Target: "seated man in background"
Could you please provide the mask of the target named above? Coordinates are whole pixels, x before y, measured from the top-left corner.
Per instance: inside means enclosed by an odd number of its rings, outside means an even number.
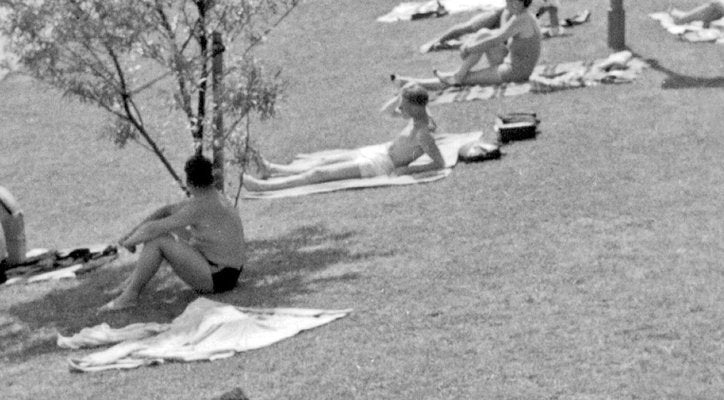
[[[446,43],[451,40],[458,40],[466,35],[498,29],[509,19],[505,7],[496,10],[486,11],[478,14],[469,20],[460,24],[455,25],[436,38],[425,44],[420,47],[420,52],[425,53],[439,49],[446,49]],[[557,36],[563,34],[564,29],[560,24],[558,11],[560,7],[559,0],[533,0],[529,9],[538,19],[547,13],[549,17],[550,29],[546,31],[549,36]]]
[[[490,31],[484,30],[476,34],[474,38],[464,44],[460,49],[461,65],[454,71],[442,73],[434,70],[435,78],[422,78],[402,77],[392,74],[392,79],[401,85],[411,82],[416,82],[428,90],[440,90],[452,85],[492,85],[510,82],[522,82],[527,80],[532,73],[538,61],[541,50],[541,32],[537,21],[528,8],[532,0],[506,0],[506,9],[503,15],[503,25],[498,29]],[[486,67],[475,70],[472,69],[484,56],[488,62]]]

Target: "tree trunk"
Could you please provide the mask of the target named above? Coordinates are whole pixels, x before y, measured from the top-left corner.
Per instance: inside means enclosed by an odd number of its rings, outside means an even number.
[[[623,0],[610,0],[610,7],[608,11],[608,46],[615,50],[623,50],[626,48],[625,39],[625,12],[623,4]]]
[[[212,72],[213,106],[213,138],[212,142],[213,160],[213,171],[216,189],[223,193],[224,190],[224,145],[225,145],[223,121],[223,113],[221,109],[222,95],[224,89],[223,84],[223,54],[225,49],[223,43],[221,33],[217,32],[213,32],[212,37],[212,50],[213,54],[212,65]]]

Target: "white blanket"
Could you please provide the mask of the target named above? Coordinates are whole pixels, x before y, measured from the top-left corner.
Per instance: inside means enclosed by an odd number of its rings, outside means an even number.
[[[434,10],[438,7],[437,0],[414,2],[404,2],[399,4],[388,13],[378,18],[377,22],[393,22],[411,20],[412,15],[427,11]],[[440,0],[439,2],[445,9],[449,13],[456,13],[474,11],[479,11],[499,9],[505,7],[505,0]]]
[[[112,369],[127,369],[170,361],[185,362],[203,360],[215,360],[230,357],[238,352],[264,347],[295,335],[301,331],[320,326],[347,315],[351,310],[327,310],[284,308],[264,309],[238,307],[213,301],[203,298],[199,298],[187,306],[186,310],[169,324],[133,324],[121,329],[113,329],[104,324],[84,329],[71,337],[58,336],[57,344],[61,347],[68,348],[92,347],[116,343],[113,347],[78,358],[68,358],[69,367],[72,372],[91,372]]]

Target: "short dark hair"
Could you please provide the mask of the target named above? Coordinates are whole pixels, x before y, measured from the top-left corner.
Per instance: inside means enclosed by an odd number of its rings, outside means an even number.
[[[406,84],[402,89],[402,97],[411,103],[420,106],[426,106],[429,100],[429,96],[427,91],[419,84],[414,82]]]
[[[188,184],[198,188],[206,188],[214,184],[213,169],[211,161],[202,155],[194,155],[187,160],[185,164],[185,170],[187,182]]]
[[[528,8],[532,2],[534,0],[522,0],[524,8]]]

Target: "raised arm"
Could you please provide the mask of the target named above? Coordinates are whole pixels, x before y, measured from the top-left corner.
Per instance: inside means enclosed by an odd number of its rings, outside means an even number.
[[[394,117],[403,117],[398,107],[400,102],[400,95],[398,94],[384,104],[380,110],[381,113]]]

